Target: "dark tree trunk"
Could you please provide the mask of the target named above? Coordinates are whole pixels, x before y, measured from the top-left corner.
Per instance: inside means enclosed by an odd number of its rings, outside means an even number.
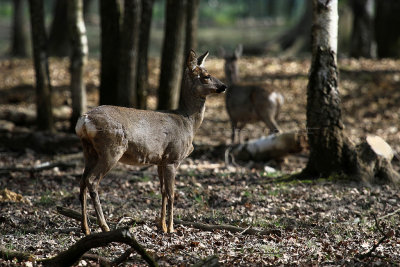
[[[140,27],[139,50],[138,58],[137,81],[137,107],[141,109],[147,109],[147,101],[148,79],[148,51],[150,35],[151,23],[153,8],[154,0],[143,0],[142,3],[141,22]]]
[[[185,47],[185,26],[186,22],[187,0],[178,1],[172,0],[166,0],[166,19],[164,37],[162,55],[161,70],[158,96],[158,109],[174,109],[178,107],[180,90],[183,68],[183,55]]]
[[[53,16],[53,20],[51,26],[49,38],[49,56],[65,57],[70,55],[70,38],[68,32],[68,0],[57,0],[54,9]]]
[[[313,176],[328,175],[332,173],[339,172],[343,169],[343,126],[341,116],[341,103],[338,90],[338,73],[336,60],[337,48],[337,27],[338,23],[337,0],[330,1],[325,7],[321,0],[313,0],[312,52],[312,61],[307,90],[307,123],[308,137],[310,148],[310,156],[305,172]]]
[[[277,42],[281,50],[285,50],[288,55],[296,54],[300,52],[309,52],[311,49],[309,38],[311,30],[312,16],[312,0],[305,0],[306,7],[304,12],[298,23],[297,23],[291,28],[280,36],[269,45],[267,45],[267,51],[270,45],[274,46]]]
[[[83,0],[69,0],[68,5],[69,23],[69,27],[71,39],[71,44],[72,52],[70,62],[70,68],[71,78],[70,82],[72,102],[72,115],[70,121],[70,129],[72,132],[75,128],[75,125],[78,119],[86,110],[86,90],[84,80],[84,70],[87,62],[88,50],[88,44],[83,16]]]
[[[389,57],[394,57],[399,58],[400,56],[400,15],[400,1],[396,0],[388,1],[390,0],[375,0],[376,11],[375,22],[375,36],[377,44],[377,53],[380,58]]]
[[[139,38],[141,2],[140,0],[125,0],[124,5],[124,10],[123,23],[120,38],[119,61],[120,59],[119,67],[119,71],[117,104],[120,106],[131,107],[137,107],[137,98],[136,87],[137,83],[136,79],[138,58],[138,44]]]
[[[12,36],[12,40],[10,52],[11,56],[18,57],[28,57],[28,45],[27,41],[28,39],[27,34],[27,30],[25,26],[26,24],[26,18],[24,14],[26,5],[25,6],[26,0],[13,0],[13,17]]]
[[[277,13],[278,0],[277,2],[277,0],[269,0],[267,1],[267,5],[266,9],[267,7],[266,14],[270,17],[276,17]]]
[[[120,18],[120,9],[118,0],[100,0],[101,28],[101,62],[100,85],[100,104],[103,105],[107,104],[116,105],[117,101],[118,75],[119,63],[118,50],[120,46],[120,26],[119,22]]]
[[[185,51],[184,56],[188,55],[188,54],[190,50],[191,49],[195,51],[197,50],[197,43],[198,21],[198,15],[200,0],[188,0],[187,12],[186,33]]]
[[[52,131],[54,128],[53,121],[51,97],[51,87],[48,64],[46,46],[46,36],[44,18],[43,0],[29,0],[32,38],[32,47],[36,81],[36,98],[37,120],[38,129]]]
[[[350,56],[357,58],[363,57],[367,58],[371,58],[375,56],[375,51],[373,51],[374,47],[373,24],[372,8],[373,0],[352,0],[351,5],[353,13],[353,26],[351,42]]]
[[[93,1],[94,0],[84,0],[83,3],[83,14],[85,19],[86,21],[86,19],[89,14],[89,12],[91,8]]]

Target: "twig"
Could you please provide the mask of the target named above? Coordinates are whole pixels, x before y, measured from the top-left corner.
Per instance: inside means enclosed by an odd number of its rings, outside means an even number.
[[[400,212],[400,208],[390,213],[385,215],[378,218],[379,220],[386,219],[388,217],[395,215]]]
[[[281,235],[281,231],[277,229],[255,230],[257,229],[249,228],[245,228],[222,224],[223,225],[211,225],[202,223],[194,222],[186,222],[176,219],[174,219],[174,223],[179,224],[186,226],[192,226],[192,227],[207,231],[221,230],[225,230],[230,232],[243,234],[258,235],[267,235],[274,234],[279,236]]]

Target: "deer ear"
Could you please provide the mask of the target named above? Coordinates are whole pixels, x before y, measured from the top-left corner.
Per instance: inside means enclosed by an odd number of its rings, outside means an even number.
[[[237,59],[241,57],[243,50],[243,46],[244,45],[240,44],[236,47],[234,54]]]
[[[196,67],[197,66],[197,62],[196,53],[192,50],[191,49],[187,58],[187,64],[186,62],[188,69],[189,67],[189,70],[193,71]]]
[[[197,59],[197,65],[201,66],[202,68],[203,66],[204,62],[207,57],[208,57],[209,53],[208,51],[206,52]]]

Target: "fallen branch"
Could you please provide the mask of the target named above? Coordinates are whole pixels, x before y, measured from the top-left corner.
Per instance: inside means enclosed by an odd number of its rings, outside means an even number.
[[[258,230],[250,227],[245,228],[222,224],[223,225],[213,225],[195,222],[188,222],[182,221],[178,219],[174,219],[174,223],[192,227],[206,231],[224,230],[235,233],[255,235],[267,235],[274,234],[279,236],[281,235],[281,231],[277,229]],[[61,214],[70,218],[80,221],[82,217],[80,213],[73,210],[69,209],[59,206],[57,206],[57,211]],[[92,216],[88,216],[89,220],[96,220],[96,218]],[[144,222],[140,221],[134,221],[138,224]],[[115,223],[107,222],[107,224],[115,225]]]
[[[44,162],[44,163],[31,167],[12,167],[0,168],[0,173],[17,172],[27,172],[31,173],[38,172],[45,170],[52,169],[56,167],[65,168],[69,168],[74,167],[77,165],[72,163],[58,162]]]
[[[60,253],[56,256],[52,258],[39,261],[45,266],[71,266],[77,261],[89,250],[93,248],[102,247],[108,245],[109,243],[116,242],[123,243],[129,245],[138,252],[145,261],[151,266],[158,266],[158,264],[134,238],[131,234],[128,228],[122,228],[107,232],[95,233],[87,236],[83,238],[77,242],[68,249]]]
[[[281,231],[277,229],[273,229],[259,230],[251,228],[246,228],[238,227],[230,225],[223,224],[221,225],[213,225],[195,222],[186,222],[176,219],[174,219],[174,223],[179,224],[186,226],[191,226],[195,228],[207,231],[221,230],[225,230],[234,233],[246,234],[255,235],[267,235],[274,234],[279,236],[281,235]]]
[[[400,208],[390,213],[380,217],[379,216],[379,220],[381,220],[392,216],[395,215],[400,212]]]
[[[218,257],[216,255],[212,255],[208,257],[199,261],[191,266],[192,267],[200,267],[204,266],[211,267],[215,267],[220,266]]]

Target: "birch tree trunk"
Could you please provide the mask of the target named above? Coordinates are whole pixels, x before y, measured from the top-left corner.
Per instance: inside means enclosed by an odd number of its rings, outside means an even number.
[[[137,78],[137,107],[140,109],[147,109],[147,101],[148,79],[148,51],[150,34],[151,24],[153,9],[154,0],[143,0],[142,3],[142,7],[140,28],[139,49],[138,59]]]
[[[118,93],[117,99],[117,103],[119,106],[132,107],[137,107],[136,87],[137,83],[136,80],[138,57],[139,32],[141,4],[141,0],[124,0],[124,10],[123,23],[120,38],[119,61],[120,59],[119,68],[119,73],[117,93]]]
[[[72,115],[70,121],[70,128],[72,132],[79,117],[86,112],[86,90],[84,80],[84,70],[87,62],[88,50],[88,43],[83,15],[83,0],[70,0],[68,3],[68,11],[69,27],[71,39],[71,46],[72,52],[70,60],[70,66],[71,80],[70,80],[72,103]]]
[[[175,1],[177,0],[166,0],[166,18],[165,29],[162,53],[161,72],[159,86],[158,109],[177,109],[179,102],[180,88],[183,70],[183,63],[185,43],[185,28],[186,20],[187,0]]]
[[[338,0],[313,0],[312,50],[312,60],[307,91],[307,123],[308,137],[310,148],[310,155],[308,164],[305,171],[313,175],[328,175],[342,169],[343,157],[343,127],[341,115],[341,103],[338,88],[338,74],[336,58],[337,52],[338,16]]]
[[[53,131],[54,127],[52,110],[51,93],[51,87],[46,47],[46,36],[44,18],[43,0],[29,0],[32,41],[32,47],[36,81],[36,99],[37,121],[38,130],[44,130]]]

